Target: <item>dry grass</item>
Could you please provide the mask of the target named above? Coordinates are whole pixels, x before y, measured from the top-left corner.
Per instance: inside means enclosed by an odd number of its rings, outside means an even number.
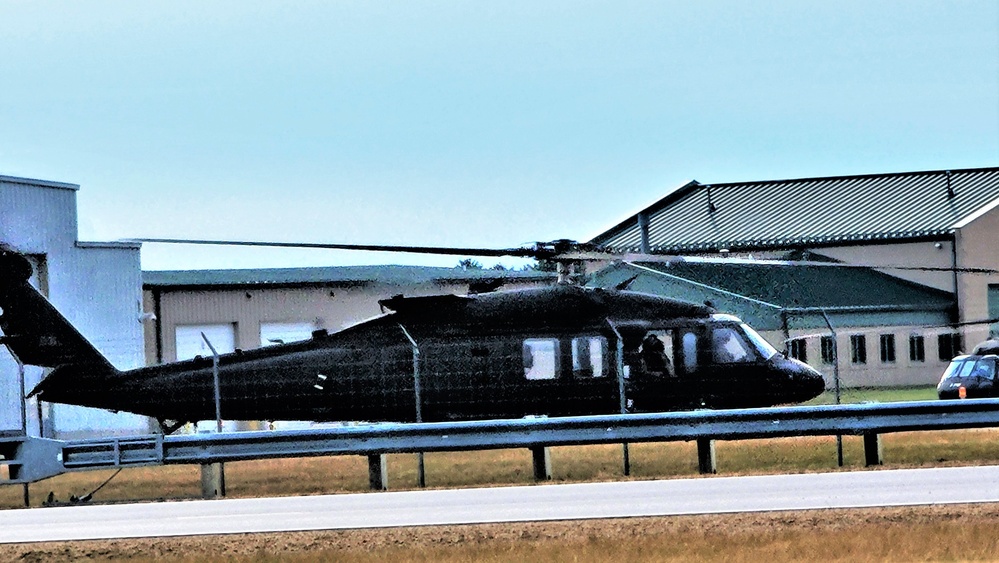
[[[308,561],[376,562],[388,560],[428,562],[495,561],[708,561],[780,563],[786,561],[991,561],[999,551],[999,505],[956,505],[868,510],[840,510],[531,523],[312,532],[14,545],[0,546],[0,559],[30,561],[116,560],[201,562],[225,560],[237,562]]]

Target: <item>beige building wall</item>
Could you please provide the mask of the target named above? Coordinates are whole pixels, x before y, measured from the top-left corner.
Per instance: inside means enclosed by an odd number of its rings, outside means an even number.
[[[231,324],[235,326],[235,347],[242,349],[252,349],[260,346],[261,323],[310,322],[317,328],[334,332],[383,313],[377,301],[401,294],[411,297],[444,294],[465,294],[469,288],[467,283],[402,286],[378,284],[348,287],[262,288],[246,289],[160,289],[160,303],[157,313],[153,290],[144,289],[144,311],[148,313],[156,312],[160,318],[145,324],[146,361],[149,366],[158,363],[157,350],[161,348],[161,362],[168,362],[177,360],[176,327],[186,325]],[[535,283],[515,284],[504,285],[504,289],[514,289],[539,285]],[[160,328],[161,343],[157,344],[157,323]]]
[[[939,359],[937,336],[951,329],[916,329],[904,326],[870,328],[838,328],[836,338],[840,384],[842,388],[863,387],[879,387],[936,385],[950,360]],[[816,329],[812,330],[790,330],[790,339],[804,339],[806,347],[807,363],[822,373],[830,390],[834,387],[835,365],[822,361],[821,338],[832,334],[827,330]],[[862,364],[852,362],[851,339],[852,335],[865,335],[867,362]],[[881,335],[894,335],[895,345],[895,362],[882,362],[880,352]],[[924,361],[910,359],[909,341],[912,334],[923,336]],[[768,331],[761,334],[779,349],[783,349],[784,334],[779,331]]]
[[[993,207],[962,225],[957,235],[958,261],[958,268],[980,268],[999,270],[999,207]],[[977,321],[989,318],[988,295],[988,284],[999,284],[999,274],[986,274],[964,273],[959,275],[958,294],[960,302],[961,321]],[[969,349],[977,342],[987,337],[988,327],[978,326],[976,340],[968,340],[966,345]]]
[[[849,264],[900,266],[916,266],[949,269],[953,267],[954,257],[954,245],[950,240],[866,245],[823,248],[815,249],[816,253],[831,257]],[[948,271],[934,272],[915,271],[896,269],[884,269],[883,273],[923,285],[949,292],[954,292],[954,275]]]

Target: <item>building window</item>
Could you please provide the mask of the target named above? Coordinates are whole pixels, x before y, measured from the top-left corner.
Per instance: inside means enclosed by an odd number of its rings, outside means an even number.
[[[896,359],[895,342],[895,334],[882,334],[880,337],[880,359],[882,363],[895,363]]]
[[[820,339],[821,357],[822,363],[826,365],[831,365],[835,363],[835,343],[832,336],[822,336]]]
[[[909,339],[909,358],[910,362],[925,362],[925,346],[924,337],[921,335],[912,334]]]
[[[556,379],[559,365],[558,356],[558,339],[525,339],[523,346],[523,356],[525,377],[530,380],[545,380]]]
[[[800,361],[807,363],[807,340],[801,338],[796,339],[792,339],[789,344],[789,353],[791,357]]]
[[[946,333],[938,336],[938,357],[940,361],[948,362],[954,357],[960,354],[961,347],[960,336],[955,333]]]
[[[850,335],[851,349],[851,362],[854,364],[866,364],[867,360],[866,353],[866,335]]]

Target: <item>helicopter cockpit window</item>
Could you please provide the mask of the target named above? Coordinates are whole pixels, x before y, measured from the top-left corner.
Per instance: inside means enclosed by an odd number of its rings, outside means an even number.
[[[743,322],[740,326],[750,341],[763,358],[768,359],[772,358],[775,355],[779,354],[778,350],[775,348],[765,339],[751,327]]]
[[[975,367],[972,375],[979,378],[991,380],[994,379],[995,373],[995,358],[982,358],[975,363]]]
[[[952,361],[943,375],[941,379],[958,378],[966,378],[973,377],[991,380],[995,378],[996,368],[996,359],[992,357],[976,359],[972,358],[957,360]]]
[[[573,374],[575,378],[585,378],[590,377],[597,378],[606,376],[607,342],[604,337],[577,337],[572,340],[573,368]]]
[[[746,340],[734,327],[722,327],[716,328],[712,331],[712,351],[714,362],[721,364],[750,362],[754,360],[754,356],[751,351],[749,343]]]
[[[559,362],[558,357],[558,339],[551,338],[549,339],[525,339],[523,346],[523,357],[525,378],[529,380],[535,380],[556,379]]]

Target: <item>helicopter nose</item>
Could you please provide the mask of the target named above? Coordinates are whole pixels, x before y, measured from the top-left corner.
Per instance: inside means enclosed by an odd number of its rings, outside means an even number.
[[[788,374],[789,378],[789,382],[795,396],[795,402],[802,402],[813,398],[821,394],[825,389],[825,381],[822,374],[804,362],[789,358],[783,358],[780,362],[780,368]]]
[[[802,401],[811,399],[819,395],[825,391],[825,381],[821,373],[806,364],[797,361],[799,370],[795,377],[797,385],[803,397]]]

